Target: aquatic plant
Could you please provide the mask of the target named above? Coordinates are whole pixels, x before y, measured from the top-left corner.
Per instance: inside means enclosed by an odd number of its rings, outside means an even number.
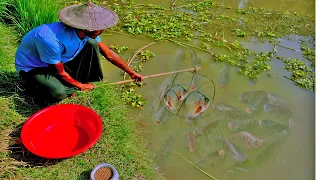
[[[301,46],[301,49],[303,53],[303,56],[308,60],[312,62],[311,66],[314,67],[315,67],[315,51],[307,46]]]
[[[145,103],[140,94],[137,94],[134,88],[129,88],[129,89],[122,93],[122,100],[127,103],[134,107],[142,107]],[[135,86],[134,84],[133,86]]]
[[[298,85],[302,87],[310,90],[314,90],[315,88],[315,72],[309,67],[302,61],[297,58],[290,58],[280,57],[279,55],[278,59],[282,60],[285,64],[284,68],[288,71],[292,72],[291,77],[285,77],[293,81]]]
[[[126,53],[129,48],[128,46],[123,46],[115,45],[111,45],[110,48],[114,50],[118,53]]]

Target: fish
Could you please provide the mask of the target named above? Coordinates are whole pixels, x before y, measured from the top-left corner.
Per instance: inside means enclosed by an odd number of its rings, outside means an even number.
[[[289,109],[276,105],[267,103],[267,104],[264,105],[264,111],[269,114],[272,116],[270,117],[277,118],[275,117],[285,119],[287,120],[292,118],[293,114]]]
[[[208,98],[203,94],[197,91],[192,91],[186,98],[184,104],[187,110],[186,117],[189,118],[194,118],[198,116],[202,113],[208,109],[210,102],[209,98]]]
[[[266,146],[260,151],[254,160],[254,164],[256,165],[260,165],[266,161],[271,159],[274,158],[283,143],[282,143],[285,138],[287,138],[287,134],[286,131],[283,131],[276,134],[271,138],[272,140],[268,142]]]
[[[244,143],[247,148],[257,148],[261,146],[264,142],[264,139],[260,137],[254,135],[250,133],[245,131],[238,132],[236,136],[240,137],[242,141],[242,143]]]
[[[183,68],[186,68],[186,57],[185,50],[182,48],[178,48],[176,52],[176,54],[174,62],[174,66],[176,70]]]
[[[168,88],[172,83],[172,78],[168,77],[170,78],[165,79],[162,83],[159,90],[159,94],[160,94]],[[154,111],[158,110],[160,103],[159,97],[157,97],[159,96],[155,97],[154,101],[153,101],[151,109]],[[157,92],[151,92],[150,96],[153,97],[155,96],[153,95]]]
[[[199,86],[199,77],[195,74],[194,74],[190,83],[189,87],[189,91],[193,91],[197,89]]]
[[[170,87],[170,90],[174,91],[177,96],[178,100],[179,101],[184,100],[187,95],[187,90],[181,85],[172,85],[174,86]]]
[[[228,128],[232,130],[233,131],[241,131],[252,130],[254,128],[259,126],[259,121],[254,119],[249,119],[245,120],[236,120],[228,123]]]
[[[219,81],[219,85],[222,86],[226,86],[229,79],[229,67],[230,66],[226,65],[223,70],[220,77]]]
[[[248,159],[246,155],[236,146],[231,142],[228,139],[224,138],[225,141],[228,146],[230,151],[231,151],[232,155],[232,160],[236,162],[241,162],[239,163],[246,161]]]
[[[169,113],[164,107],[160,105],[157,111],[156,112],[155,114],[154,112],[153,119],[154,123],[158,125],[164,124],[166,121],[168,117],[168,113]]]
[[[176,138],[176,136],[172,135],[168,137],[160,147],[157,152],[154,158],[154,162],[159,166],[166,162],[168,158],[172,152],[175,144]]]
[[[186,142],[189,152],[194,153],[196,149],[195,137],[193,133],[190,131],[186,133],[188,134],[187,135]]]
[[[221,149],[219,150],[215,150],[210,153],[204,157],[200,159],[200,162],[208,161],[212,166],[214,166],[218,164],[224,160],[225,156],[225,150]]]
[[[266,119],[264,120],[259,120],[259,124],[260,128],[267,130],[268,130],[273,133],[277,133],[285,131],[287,132],[289,131],[289,127],[285,125],[272,120]]]
[[[249,105],[248,106],[248,107],[244,110],[250,114],[257,110],[261,104],[262,105],[266,103],[267,101],[268,103],[268,92],[262,91],[246,91],[248,92],[244,92],[240,95],[239,99],[243,102]]]
[[[163,100],[165,104],[168,108],[172,110],[176,110],[176,108],[178,101],[178,97],[175,92],[175,91],[169,89],[165,94],[163,98]]]
[[[270,93],[269,92],[268,97],[270,104],[278,106],[282,106],[283,107],[287,105],[288,104],[288,100],[272,93]]]
[[[240,119],[249,117],[249,115],[242,111],[232,106],[228,105],[224,103],[218,102],[217,101],[214,105],[214,107],[215,111],[230,118],[238,118]]]
[[[192,49],[190,49],[190,55],[192,63],[194,66],[198,66],[198,68],[201,64],[201,61],[198,57],[194,50]]]
[[[208,132],[213,130],[219,127],[220,121],[216,120],[217,121],[214,121],[203,126],[198,128],[198,127],[193,130],[193,132],[195,135],[196,136],[200,134],[208,133]]]

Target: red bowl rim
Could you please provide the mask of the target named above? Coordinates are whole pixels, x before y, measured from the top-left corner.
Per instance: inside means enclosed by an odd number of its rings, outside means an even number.
[[[67,158],[78,155],[79,154],[87,150],[93,146],[98,140],[100,137],[102,133],[102,121],[100,117],[96,112],[89,108],[88,107],[76,104],[56,104],[58,105],[53,105],[45,108],[38,111],[27,119],[22,128],[20,137],[23,144],[30,152],[38,156],[50,159],[54,159]],[[71,153],[67,154],[64,156],[49,156],[43,155],[34,150],[30,144],[30,143],[25,142],[28,141],[24,138],[25,136],[26,128],[28,128],[28,124],[32,123],[32,120],[37,116],[47,111],[48,110],[54,109],[55,108],[64,107],[67,106],[76,106],[82,109],[86,109],[87,111],[91,111],[92,113],[98,121],[97,131],[98,131],[97,135],[93,138],[93,141],[92,141],[82,148],[78,150]]]

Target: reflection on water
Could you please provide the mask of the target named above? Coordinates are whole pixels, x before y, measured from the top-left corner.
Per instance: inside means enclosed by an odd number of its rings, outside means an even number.
[[[272,59],[270,75],[264,74],[255,82],[250,82],[247,77],[239,75],[235,67],[227,67],[222,63],[212,61],[210,56],[197,50],[191,51],[169,42],[158,42],[148,49],[157,55],[145,64],[142,74],[147,75],[193,67],[197,65],[201,67],[199,74],[208,77],[216,85],[214,89],[208,80],[204,84],[201,80],[193,81],[192,73],[183,73],[179,74],[177,86],[171,89],[173,82],[174,76],[158,77],[151,80],[145,80],[146,85],[138,90],[146,99],[146,106],[142,111],[133,109],[135,114],[141,114],[141,118],[149,123],[142,134],[151,145],[149,150],[153,153],[157,169],[165,172],[165,176],[169,179],[209,179],[208,177],[182,159],[173,152],[177,152],[181,155],[206,172],[219,179],[231,180],[241,180],[272,179],[279,180],[288,179],[297,180],[314,178],[314,92],[304,90],[283,77],[289,74],[283,67],[283,61]],[[255,0],[230,0],[225,2],[233,6],[240,7],[250,5],[281,10],[291,10],[299,12],[312,12],[315,3],[307,0],[301,0],[293,2],[289,0],[273,0],[269,1]],[[151,41],[146,39],[137,39],[119,35],[103,36],[106,44],[130,45],[132,49],[138,49]],[[252,42],[241,42],[246,47],[257,52],[271,51],[273,46],[267,43]],[[103,61],[104,72],[110,81],[119,81],[121,77],[118,69]],[[279,47],[276,55],[303,59],[300,52],[290,50]],[[175,115],[181,104],[180,103],[187,101],[186,109],[194,114],[201,114],[193,119],[185,116]],[[282,43],[291,48],[300,49],[298,40],[288,40],[282,39]],[[173,3],[169,1],[143,1],[143,2],[160,4],[168,7]],[[195,92],[201,92],[188,100],[190,89],[189,84],[194,84]],[[207,109],[201,115],[205,100],[200,93],[210,99]],[[215,95],[213,100],[207,93],[214,91]],[[167,91],[166,98],[160,94]]]

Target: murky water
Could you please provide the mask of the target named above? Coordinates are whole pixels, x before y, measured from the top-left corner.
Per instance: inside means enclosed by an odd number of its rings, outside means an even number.
[[[207,115],[191,120],[170,113],[163,108],[160,102],[159,97],[166,84],[174,76],[164,76],[145,80],[146,85],[138,90],[146,99],[146,104],[142,110],[133,109],[138,118],[148,123],[142,134],[150,145],[150,149],[154,154],[159,166],[159,171],[164,171],[166,179],[211,179],[195,168],[176,154],[177,153],[209,174],[219,179],[249,180],[264,179],[282,180],[287,179],[295,180],[308,179],[314,179],[314,152],[315,145],[314,140],[314,122],[315,94],[294,85],[291,81],[282,77],[291,75],[283,68],[283,61],[273,59],[270,73],[273,77],[263,74],[256,83],[249,82],[247,77],[239,75],[234,67],[229,67],[229,79],[225,86],[219,86],[219,81],[225,65],[214,61],[208,54],[194,50],[201,61],[200,65],[201,69],[198,73],[208,77],[215,83],[215,97],[206,111]],[[284,134],[279,128],[263,129],[257,123],[244,130],[263,139],[262,145],[256,148],[245,146],[238,133],[233,131],[228,127],[229,123],[237,119],[229,114],[222,115],[213,110],[216,103],[223,103],[236,108],[244,112],[248,106],[238,98],[243,92],[259,90],[275,94],[288,100],[287,108],[293,113],[287,116],[275,116],[264,112],[263,107],[258,107],[254,113],[247,118],[256,120],[271,119],[288,126],[291,118],[290,127],[295,126]],[[168,42],[158,42],[148,48],[156,55],[145,64],[142,74],[147,75],[194,67],[195,63],[191,58],[189,49],[183,49],[187,55],[184,61],[178,68],[175,64],[177,50],[181,51],[181,46]],[[229,6],[242,6],[248,3],[255,6],[283,10],[297,11],[303,13],[314,13],[314,1],[304,0],[294,1],[290,0],[272,1],[255,0],[238,2],[240,1],[224,1]],[[138,39],[118,34],[103,36],[103,41],[109,45],[127,45],[136,50],[152,41],[148,39]],[[102,64],[106,78],[113,82],[121,80],[120,70],[106,61]],[[274,46],[267,43],[243,42],[242,44],[252,50],[259,52],[271,51]],[[276,55],[288,57],[296,57],[303,59],[301,52],[292,51],[278,46],[278,51]],[[234,148],[230,148],[226,142],[216,137],[226,138],[237,147],[235,151],[242,152],[248,159],[242,163],[235,158]],[[295,49],[299,49],[299,37],[292,37],[292,40],[283,40],[283,44]],[[169,7],[172,1],[142,1],[139,3],[154,3]],[[209,94],[214,92],[214,87],[201,85],[201,89]],[[180,77],[190,78],[191,73],[180,73]],[[204,129],[210,123],[214,123],[211,128]],[[122,57],[126,60],[131,54]],[[156,122],[159,118],[161,122]]]

